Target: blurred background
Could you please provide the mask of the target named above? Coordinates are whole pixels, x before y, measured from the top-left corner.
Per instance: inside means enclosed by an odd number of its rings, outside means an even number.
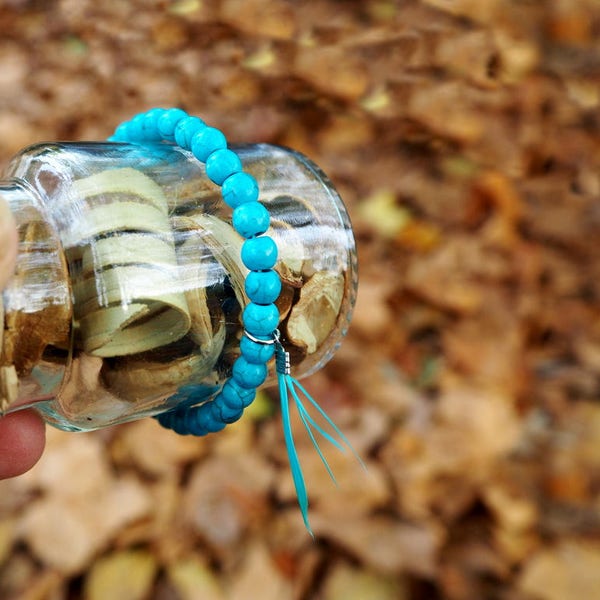
[[[179,600],[270,599],[375,600],[434,599],[575,600],[600,598],[600,6],[597,0],[277,0],[0,0],[0,165],[27,144],[45,140],[102,140],[123,120],[154,106],[179,106],[222,129],[231,142],[266,142],[287,145],[307,154],[329,174],[351,212],[359,249],[360,287],[353,326],[336,358],[306,384],[348,435],[369,466],[366,474],[348,456],[330,456],[340,487],[334,488],[308,442],[298,441],[308,483],[316,542],[305,532],[295,500],[274,392],[267,389],[240,423],[203,440],[178,437],[149,419],[85,435],[48,430],[48,449],[40,464],[27,475],[0,483],[0,598],[8,600],[136,599]]]

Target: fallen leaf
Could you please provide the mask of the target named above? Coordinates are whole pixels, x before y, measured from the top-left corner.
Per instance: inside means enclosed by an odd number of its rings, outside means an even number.
[[[252,452],[245,455],[217,457],[199,465],[194,470],[183,503],[185,519],[188,524],[205,539],[217,548],[227,548],[239,542],[245,530],[265,511],[268,491],[272,483],[273,473],[260,457]]]
[[[343,454],[336,449],[323,448],[330,467],[335,477],[337,485],[333,483],[317,452],[310,443],[298,443],[298,452],[308,491],[310,503],[323,516],[330,515],[342,518],[356,517],[367,514],[386,505],[392,497],[385,475],[375,462],[366,461],[366,470],[362,469],[348,450]],[[279,495],[287,500],[292,500],[296,498],[292,477],[286,473],[281,479],[278,487]]]
[[[436,572],[437,555],[443,540],[442,529],[431,524],[407,524],[393,518],[375,516],[361,520],[336,519],[329,515],[325,516],[316,513],[310,518],[316,537],[322,537],[342,547],[345,551],[349,552],[364,564],[378,572],[391,575],[402,571],[422,576],[431,576]]]
[[[395,195],[391,190],[382,189],[375,192],[370,196],[362,200],[357,215],[361,218],[362,222],[366,224],[376,233],[386,238],[394,238],[411,221],[411,215],[409,211],[398,203]]]
[[[206,563],[206,561],[197,556],[190,556],[173,564],[167,568],[167,574],[170,581],[179,595],[181,600],[224,600],[225,596],[220,582],[211,569]]]
[[[151,507],[151,497],[145,488],[132,478],[117,481],[101,493],[91,496],[85,495],[66,499],[59,494],[51,494],[38,500],[30,505],[24,515],[19,527],[19,534],[27,543],[42,562],[60,572],[70,574],[80,572],[94,555],[106,546],[113,535],[126,525],[147,515]]]
[[[533,556],[527,562],[519,579],[518,587],[524,593],[529,594],[539,600],[580,600],[584,598],[597,598],[600,587],[600,545],[582,541],[565,539],[554,547],[541,550]]]
[[[364,570],[358,570],[343,563],[336,563],[326,578],[323,589],[323,600],[408,600],[410,596],[408,587],[401,577],[387,577]]]
[[[180,436],[169,430],[162,427],[153,419],[143,419],[134,423],[124,426],[121,430],[111,449],[114,460],[118,463],[132,464],[144,472],[156,476],[172,474],[181,468],[186,463],[198,460],[206,451],[206,445],[203,440],[189,436]]]
[[[75,434],[50,428],[47,433],[47,446],[44,454],[36,466],[22,477],[33,487],[40,488],[48,493],[55,494],[63,498],[83,496],[93,497],[104,492],[111,485],[111,469],[100,438],[94,434]]]
[[[84,586],[84,594],[85,600],[104,600],[111,598],[122,600],[142,600],[148,597],[157,569],[156,561],[152,554],[145,551],[128,551],[114,553],[102,558],[95,562],[86,578]]]
[[[2,519],[0,522],[0,566],[2,565],[9,555],[11,551],[15,536],[15,529],[16,529],[14,520],[10,519]]]
[[[244,561],[240,569],[230,581],[227,596],[228,600],[246,600],[259,597],[263,600],[292,600],[291,584],[278,572],[270,555],[263,543],[256,542],[248,547]]]

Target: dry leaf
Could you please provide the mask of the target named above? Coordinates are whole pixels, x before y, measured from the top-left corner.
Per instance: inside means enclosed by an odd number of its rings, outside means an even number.
[[[49,429],[47,433],[47,448],[40,461],[33,470],[22,477],[32,487],[39,488],[50,494],[55,494],[62,498],[84,496],[91,497],[104,492],[111,483],[111,474],[108,459],[104,451],[104,447],[99,437],[93,434],[81,434],[77,435],[53,429]]]
[[[256,454],[247,453],[246,455],[231,457],[215,457],[195,468],[183,502],[186,522],[198,533],[217,548],[227,548],[239,542],[244,532],[266,509],[266,496],[272,482],[272,472]]]
[[[147,515],[151,507],[150,496],[143,486],[133,479],[118,480],[101,493],[71,497],[65,497],[55,493],[36,501],[29,506],[20,525],[19,533],[43,563],[63,573],[76,573],[83,569],[93,556],[106,546],[110,539],[124,526]]]
[[[173,432],[162,427],[153,419],[143,419],[124,427],[112,448],[112,455],[118,463],[131,463],[147,474],[157,476],[174,474],[186,463],[198,460],[206,451],[206,445],[198,438],[177,435]]]
[[[8,557],[11,551],[15,535],[15,522],[11,519],[2,519],[0,522],[0,565],[2,565]]]
[[[271,556],[265,546],[258,541],[249,546],[243,563],[240,570],[231,580],[227,595],[228,600],[245,600],[252,598],[259,597],[263,600],[291,600],[292,596],[290,583],[277,570]]]
[[[527,562],[519,580],[519,589],[523,592],[529,594],[539,600],[580,600],[584,598],[596,598],[600,587],[600,548],[597,544],[574,540],[564,540],[554,547],[542,550],[536,554]]]
[[[392,497],[384,474],[377,464],[366,460],[366,470],[362,469],[348,450],[343,454],[336,449],[326,448],[326,442],[322,443],[325,455],[337,482],[337,486],[333,484],[317,452],[308,440],[298,440],[297,445],[299,456],[308,490],[310,505],[323,516],[331,515],[340,518],[360,517],[386,505]],[[291,475],[285,470],[283,475],[280,479],[279,494],[287,500],[294,500],[296,496]]]
[[[225,596],[219,581],[205,561],[196,556],[192,556],[179,561],[168,567],[167,571],[169,579],[182,600],[224,600]]]
[[[118,598],[124,600],[143,600],[148,597],[156,572],[157,566],[156,561],[151,553],[139,551],[124,551],[111,554],[96,561],[85,579],[84,596],[86,600],[105,600],[109,598]]]
[[[384,577],[371,572],[358,570],[343,563],[338,563],[333,568],[324,582],[323,595],[323,600],[408,600],[410,596],[407,587],[401,578]]]
[[[424,523],[417,525],[403,523],[396,519],[385,517],[373,517],[359,521],[355,520],[334,519],[331,515],[323,516],[316,512],[310,518],[316,537],[322,537],[340,546],[357,558],[363,564],[385,574],[393,574],[403,571],[423,576],[432,576],[435,572],[437,562],[436,558],[443,539],[443,534],[440,528]]]

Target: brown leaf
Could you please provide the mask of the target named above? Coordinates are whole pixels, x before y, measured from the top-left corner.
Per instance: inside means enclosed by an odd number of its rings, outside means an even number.
[[[2,519],[0,522],[0,565],[2,565],[10,554],[13,544],[15,536],[15,529],[16,531],[15,522],[11,519]]]
[[[308,490],[311,505],[324,517],[328,515],[343,518],[357,517],[369,513],[377,508],[383,507],[390,499],[391,494],[384,474],[377,464],[370,461],[366,461],[366,470],[362,470],[355,459],[348,451],[343,454],[335,449],[330,450],[323,445],[326,457],[337,482],[337,487],[333,484],[317,452],[310,443],[297,444],[299,456]],[[294,500],[296,495],[291,474],[286,470],[280,479],[279,494],[287,500]]]
[[[519,589],[523,592],[529,594],[539,600],[578,600],[597,597],[600,586],[600,548],[597,544],[574,540],[564,540],[555,547],[541,550],[528,561],[519,580]]]
[[[217,548],[227,548],[239,542],[244,532],[265,510],[266,496],[272,482],[273,473],[259,456],[247,452],[246,455],[231,457],[216,457],[198,466],[193,473],[183,502],[186,522],[207,540]]]
[[[361,563],[382,573],[390,574],[405,571],[424,576],[432,576],[435,572],[438,552],[443,539],[443,532],[432,524],[407,524],[388,517],[373,517],[359,521],[355,519],[350,520],[336,519],[331,516],[325,516],[315,513],[311,520],[316,537],[323,537],[352,553]]]
[[[147,491],[134,479],[118,480],[99,494],[65,497],[55,493],[38,500],[28,507],[20,526],[20,534],[43,563],[53,567],[60,572],[72,574],[81,571],[95,554],[100,551],[119,530],[127,524],[148,514],[151,508],[150,497]]]
[[[252,598],[259,597],[263,600],[286,600],[291,599],[291,584],[277,570],[271,556],[265,546],[261,542],[256,542],[248,548],[243,565],[240,570],[231,580],[227,596],[231,600],[245,600]]]
[[[472,276],[467,272],[467,265],[477,261],[477,256],[480,252],[472,242],[465,239],[448,239],[445,244],[441,244],[438,248],[417,260],[411,262],[405,276],[405,284],[408,289],[422,297],[436,306],[466,314],[475,312],[481,307],[484,299],[483,286]]]
[[[131,463],[136,467],[146,473],[156,476],[172,474],[178,471],[185,463],[197,460],[206,452],[206,445],[203,440],[197,438],[177,435],[173,431],[163,428],[153,419],[144,419],[121,428],[119,434],[112,447],[113,457],[119,462]]]
[[[300,47],[296,58],[295,69],[297,74],[319,89],[326,93],[349,100],[355,100],[359,98],[367,91],[370,78],[365,65],[362,60],[342,47],[338,46],[323,46],[319,47]]]
[[[42,458],[33,470],[22,477],[31,487],[40,488],[47,492],[62,497],[94,496],[105,491],[111,485],[111,477],[110,466],[100,438],[94,434],[84,434],[76,435],[50,428],[47,433],[47,448]]]
[[[428,86],[423,86],[415,90],[410,99],[408,110],[410,116],[438,135],[449,138],[460,143],[469,144],[475,143],[482,137],[484,129],[482,120],[472,108],[472,101],[469,88],[459,82],[445,82],[440,84]]]

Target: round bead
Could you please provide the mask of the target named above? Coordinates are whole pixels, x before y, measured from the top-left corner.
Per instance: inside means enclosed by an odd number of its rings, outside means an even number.
[[[245,282],[245,291],[251,301],[258,304],[269,304],[275,302],[279,296],[281,289],[281,280],[279,274],[272,269],[267,271],[250,271],[247,276]]]
[[[231,208],[235,208],[245,203],[257,201],[259,196],[258,184],[253,176],[247,173],[239,172],[232,175],[223,182],[222,187],[222,193],[223,199]]]
[[[275,344],[263,344],[254,341],[245,336],[243,336],[240,342],[240,348],[242,355],[249,363],[258,364],[265,364],[273,357],[275,350]]]
[[[275,329],[279,322],[279,310],[275,304],[262,305],[251,302],[244,309],[242,317],[245,329],[251,334],[255,336],[266,336],[271,334]]]
[[[216,420],[213,416],[212,412],[207,404],[205,404],[198,407],[192,407],[185,411],[185,421],[187,425],[189,433],[196,435],[205,435],[208,433],[220,431],[225,427],[226,423]]]
[[[166,110],[159,118],[157,122],[157,128],[160,135],[167,141],[174,141],[175,137],[174,136],[175,128],[180,121],[188,116],[186,112],[177,108],[172,108]]]
[[[245,241],[242,247],[241,254],[242,261],[249,270],[256,271],[271,269],[275,264],[277,260],[277,246],[271,237],[263,236],[253,238]]]
[[[241,172],[242,164],[237,154],[230,150],[223,148],[211,153],[206,160],[206,174],[215,184],[220,185],[229,177],[237,172]]]
[[[250,238],[266,232],[269,227],[270,219],[270,215],[267,209],[259,202],[249,202],[241,205],[234,209],[232,217],[232,223],[237,232],[244,238]]]
[[[190,431],[187,423],[186,414],[187,411],[176,411],[172,418],[171,423],[171,428],[177,433],[181,435],[186,435],[190,433]]]
[[[234,379],[230,379],[225,382],[219,395],[223,403],[234,409],[244,408],[250,405],[253,401],[256,395],[255,389],[241,387]]]
[[[255,389],[265,381],[267,374],[267,367],[264,365],[250,363],[242,356],[240,356],[233,365],[232,374],[233,379],[242,387]]]
[[[175,127],[174,134],[174,139],[177,145],[184,149],[189,150],[191,149],[192,138],[200,131],[206,127],[206,124],[200,119],[196,117],[191,117],[187,116],[179,121]]]
[[[162,108],[154,108],[145,113],[142,123],[142,127],[144,139],[148,140],[159,141],[160,136],[157,125],[159,119],[166,110]]]
[[[171,429],[175,431],[175,411],[170,411],[157,415],[156,418],[161,425],[166,428]]]
[[[185,436],[189,431],[185,422],[185,411],[180,409],[175,409],[158,415],[157,418],[162,426],[171,429],[177,433]]]
[[[196,132],[191,139],[191,144],[189,147],[196,158],[202,162],[205,162],[211,154],[217,150],[226,148],[227,144],[225,136],[220,130],[210,127],[206,127]]]
[[[239,420],[243,413],[243,408],[233,408],[228,406],[222,402],[218,395],[213,401],[208,404],[208,407],[214,420],[218,422],[229,424]]]
[[[144,139],[143,126],[144,117],[144,113],[139,113],[132,118],[129,122],[128,127],[128,134],[133,141],[140,141]]]
[[[116,128],[114,133],[109,139],[109,141],[123,141],[127,140],[130,136],[129,131],[129,122],[123,122]]]

